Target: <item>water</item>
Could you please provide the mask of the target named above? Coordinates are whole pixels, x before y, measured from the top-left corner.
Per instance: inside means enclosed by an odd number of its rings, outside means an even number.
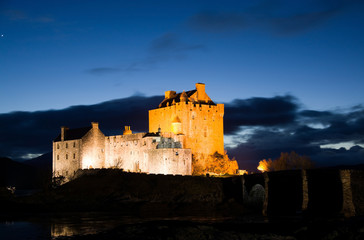
[[[27,239],[31,240],[36,239],[52,239],[56,240],[64,237],[68,237],[91,234],[96,234],[102,232],[106,232],[124,224],[136,224],[150,221],[163,220],[167,221],[171,220],[198,222],[208,223],[215,222],[221,222],[226,220],[229,218],[216,218],[210,217],[206,218],[196,217],[161,218],[141,218],[124,216],[120,216],[116,214],[108,213],[76,213],[68,214],[67,213],[60,215],[51,215],[30,217],[21,220],[5,221],[0,222],[0,240],[10,240]]]
[[[23,239],[27,240],[40,239],[51,239],[51,233],[49,228],[41,224],[34,223],[30,222],[20,221],[8,221],[4,222],[0,222],[0,239],[5,240],[14,240]]]

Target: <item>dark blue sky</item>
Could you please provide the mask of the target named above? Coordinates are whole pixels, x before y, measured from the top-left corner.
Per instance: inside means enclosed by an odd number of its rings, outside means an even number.
[[[160,94],[169,89],[190,90],[195,82],[203,82],[207,84],[211,97],[220,102],[227,102],[237,98],[247,98],[255,96],[267,97],[289,93],[297,97],[305,105],[311,108],[321,109],[350,106],[363,103],[364,75],[364,1],[332,0],[292,1],[284,0],[262,1],[80,1],[30,1],[2,0],[0,4],[0,59],[1,102],[0,113],[20,110],[30,111],[61,108],[79,104],[90,104],[140,93],[150,96]]]
[[[133,95],[150,97],[163,94],[167,90],[183,91],[193,89],[196,82],[205,82],[208,95],[216,102],[223,102],[232,109],[242,110],[248,116],[255,115],[256,125],[241,118],[231,119],[232,125],[226,127],[235,131],[227,131],[225,142],[230,148],[250,143],[263,131],[288,134],[297,133],[302,129],[292,128],[292,123],[326,132],[338,118],[349,125],[353,112],[363,113],[364,95],[364,1],[354,0],[317,0],[295,1],[286,0],[260,1],[96,1],[31,1],[1,0],[0,5],[0,117],[9,125],[17,110],[34,114],[52,109],[62,110],[75,105],[91,105],[115,99],[131,99]],[[262,114],[266,109],[248,111],[249,106],[261,106],[259,101],[274,101],[278,96],[294,106],[291,118]],[[334,150],[344,145],[347,149],[355,145],[363,146],[363,135],[350,133],[347,137],[339,138],[337,133],[325,139],[309,139],[306,143],[331,146]],[[0,151],[4,155],[21,156],[27,151],[32,154],[39,154],[45,149],[31,152],[31,147],[14,154]],[[257,116],[280,120],[268,125]],[[314,111],[321,114],[305,116],[304,111]],[[331,113],[332,119],[320,113]],[[31,122],[22,122],[26,126],[31,126]]]

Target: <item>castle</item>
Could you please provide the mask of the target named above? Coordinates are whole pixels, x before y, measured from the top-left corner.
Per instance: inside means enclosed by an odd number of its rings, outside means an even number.
[[[71,129],[61,126],[61,132],[53,142],[53,177],[64,176],[66,181],[73,178],[77,170],[95,168],[119,168],[125,171],[161,174],[187,175],[198,174],[204,174],[215,171],[210,166],[212,161],[219,161],[218,165],[224,165],[224,169],[218,173],[235,173],[238,169],[237,162],[228,159],[224,152],[223,127],[224,104],[215,104],[205,92],[205,84],[197,82],[195,90],[179,93],[172,91],[166,91],[164,100],[159,104],[158,108],[149,111],[149,133],[132,133],[130,126],[126,126],[123,135],[105,136],[99,128],[98,123],[93,122],[90,127]]]

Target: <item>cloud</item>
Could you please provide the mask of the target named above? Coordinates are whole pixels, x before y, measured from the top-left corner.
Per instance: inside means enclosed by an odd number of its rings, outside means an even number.
[[[188,51],[204,49],[204,46],[200,44],[189,44],[182,42],[176,34],[172,33],[167,33],[153,40],[150,45],[150,51],[154,54],[160,54],[162,53],[173,54],[177,52],[184,52]]]
[[[266,126],[279,125],[291,123],[295,120],[297,110],[299,106],[296,102],[296,99],[292,96],[286,95],[288,96],[278,96],[271,98],[258,98],[258,97],[247,99],[237,99],[230,103],[225,104],[225,133],[229,134],[239,130],[240,127],[245,126]]]
[[[222,13],[206,12],[202,12],[204,13],[199,13],[193,16],[189,20],[189,25],[197,29],[213,32],[219,32],[239,30],[246,28],[248,25],[247,20],[245,15],[240,13]]]
[[[297,104],[290,112],[294,121],[288,121],[264,122],[257,119],[256,123],[260,125],[253,128],[246,124],[242,118],[241,122],[235,121],[234,129],[244,126],[244,129],[252,129],[252,131],[232,132],[229,134],[234,134],[234,139],[242,138],[239,145],[228,148],[229,156],[235,156],[239,161],[241,167],[253,170],[256,168],[260,160],[270,158],[275,159],[283,152],[295,151],[300,154],[310,156],[317,166],[349,165],[354,164],[364,164],[364,151],[362,147],[356,146],[349,149],[341,148],[342,149],[324,148],[319,147],[327,144],[331,144],[344,147],[347,144],[364,146],[364,107],[359,106],[345,111],[338,110],[329,111],[300,110]],[[264,116],[264,110],[262,114],[254,114],[254,116]],[[249,132],[243,137],[244,132]]]
[[[7,10],[2,12],[2,15],[6,16],[9,20],[13,21],[17,21],[26,20],[28,18],[26,14],[22,11],[18,10]]]
[[[268,98],[261,98],[237,99],[225,105],[224,125],[225,133],[234,143],[226,146],[229,156],[234,157],[238,160],[240,168],[244,169],[255,170],[260,160],[270,158],[275,159],[283,152],[295,151],[299,154],[309,156],[315,161],[317,166],[324,166],[358,164],[364,164],[364,106],[356,106],[352,108],[323,111],[304,109],[294,96],[287,95]],[[92,121],[99,122],[101,130],[107,135],[113,135],[122,134],[123,126],[130,125],[133,131],[140,132],[148,131],[148,110],[156,108],[163,99],[163,96],[146,97],[139,95],[129,97],[87,106],[74,106],[64,109],[33,112],[14,112],[0,115],[0,145],[0,156],[6,156],[17,159],[30,154],[37,154],[51,151],[52,140],[60,133],[60,126],[67,126],[71,128],[89,126]],[[345,145],[341,143],[350,143],[351,149],[320,148],[331,144],[336,146]]]
[[[118,68],[104,67],[96,67],[98,68],[93,68],[86,71],[91,74],[101,75],[105,74],[116,73],[121,71],[122,70]]]
[[[24,12],[25,11],[20,10],[8,9],[10,10],[5,10],[1,12],[1,15],[5,16],[8,20],[13,21],[23,21],[35,23],[48,23],[56,21],[53,18],[49,16],[31,16]]]
[[[149,45],[148,50],[144,58],[122,65],[115,67],[100,67],[92,68],[85,71],[88,73],[97,75],[115,73],[120,72],[124,72],[131,73],[129,72],[147,71],[153,69],[159,65],[160,63],[172,60],[180,60],[186,58],[190,52],[195,51],[206,49],[203,45],[199,44],[190,44],[183,41],[176,34],[172,33],[166,33],[151,41]]]
[[[116,134],[122,134],[123,126],[130,125],[133,131],[143,132],[148,130],[148,110],[157,107],[159,103],[163,100],[163,96],[148,97],[138,96],[132,96],[132,97],[105,102],[99,104],[87,106],[73,106],[65,109],[33,112],[15,112],[4,114],[0,114],[0,126],[7,126],[0,129],[0,156],[6,156],[18,159],[28,154],[37,154],[51,151],[52,144],[52,140],[59,134],[61,126],[67,126],[72,128],[89,126],[92,121],[99,122],[101,130],[107,135]]]
[[[259,2],[253,7],[242,8],[241,11],[229,12],[202,12],[190,17],[187,22],[188,26],[201,31],[214,32],[239,31],[252,28],[265,30],[277,34],[295,34],[312,28],[317,26],[335,16],[346,11],[347,8],[353,5],[363,4],[361,0],[348,1],[344,0],[332,0],[334,1],[321,0],[308,2],[302,1],[302,2],[283,0],[276,0],[274,1],[265,1]]]

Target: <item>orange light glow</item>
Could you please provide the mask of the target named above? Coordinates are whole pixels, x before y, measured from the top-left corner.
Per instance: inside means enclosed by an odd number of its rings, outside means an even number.
[[[265,160],[260,161],[258,166],[257,169],[262,172],[265,172],[269,170],[268,166],[268,162],[264,159]]]

